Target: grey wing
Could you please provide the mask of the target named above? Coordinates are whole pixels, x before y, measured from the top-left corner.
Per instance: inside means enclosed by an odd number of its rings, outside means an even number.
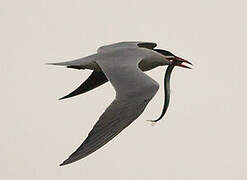
[[[150,42],[133,41],[129,41],[125,42],[121,42],[108,45],[104,46],[101,47],[97,49],[98,54],[99,53],[102,52],[116,48],[134,48],[132,47],[138,48],[138,47],[150,49],[154,49],[157,45],[156,43]]]
[[[89,76],[87,80],[82,83],[79,87],[72,92],[65,96],[59,99],[60,100],[68,98],[82,94],[91,90],[101,85],[102,85],[108,81],[108,80],[105,75],[102,71],[93,71],[91,75]]]
[[[96,151],[97,150],[108,142],[121,132],[124,128],[131,124],[144,110],[148,102],[143,101],[141,102],[124,102],[116,100],[114,100],[111,104],[105,111],[94,126],[93,128],[88,135],[88,136],[81,145],[74,153],[70,155],[68,159],[64,161],[61,165],[66,165],[81,159]]]
[[[108,142],[121,132],[125,128],[130,125],[133,121],[139,117],[144,110],[148,103],[156,93],[159,87],[157,83],[152,79],[141,71],[137,66],[140,60],[134,59],[129,61],[125,61],[125,59],[121,59],[120,62],[125,62],[120,64],[119,65],[119,60],[110,59],[103,61],[97,61],[97,62],[103,71],[114,87],[116,94],[115,100],[111,104],[105,111],[101,116],[88,135],[88,136],[82,144],[68,159],[64,161],[61,165],[69,164],[85,157],[97,150]]]

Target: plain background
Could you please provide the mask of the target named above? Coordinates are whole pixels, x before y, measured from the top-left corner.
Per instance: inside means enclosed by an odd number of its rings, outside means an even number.
[[[73,179],[77,180],[112,179],[124,180],[129,179],[157,180],[161,179],[178,180],[233,180],[247,179],[246,166],[247,158],[246,154],[247,150],[246,140],[247,134],[246,99],[246,43],[247,39],[246,10],[246,1],[204,0],[169,1],[117,0],[98,1],[92,0],[72,0],[68,1],[54,0],[17,0],[1,1],[0,14],[0,49],[1,114],[0,141],[0,180],[40,180],[57,179],[62,180]],[[48,62],[57,62],[75,59],[94,53],[99,46],[129,40],[154,41],[161,47],[194,63],[194,69],[190,70],[179,68],[175,68],[171,81],[171,104],[165,118],[153,127],[145,120],[159,117],[163,103],[163,89],[162,84],[165,67],[159,67],[147,73],[161,84],[159,92],[139,118],[112,141],[89,157],[67,166],[61,167],[57,166],[81,144],[96,121],[113,99],[115,92],[109,83],[84,95],[62,101],[56,100],[74,89],[89,76],[90,71],[80,71],[44,65]]]

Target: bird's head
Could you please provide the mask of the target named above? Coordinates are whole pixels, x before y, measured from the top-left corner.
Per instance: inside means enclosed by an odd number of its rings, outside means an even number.
[[[177,66],[184,67],[182,68],[187,68],[191,69],[192,68],[181,63],[187,63],[191,65],[193,65],[192,63],[182,58],[176,56],[170,52],[166,50],[160,49],[155,49],[153,50],[163,55],[168,60],[173,64],[171,65]]]

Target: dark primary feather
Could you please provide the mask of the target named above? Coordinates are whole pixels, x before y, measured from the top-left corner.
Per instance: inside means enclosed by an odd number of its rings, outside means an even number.
[[[87,80],[82,83],[79,87],[72,92],[65,96],[59,99],[60,100],[72,97],[77,95],[82,94],[91,90],[107,82],[108,80],[103,72],[93,71],[91,75],[89,76]]]
[[[158,45],[156,43],[146,42],[140,42],[142,43],[138,43],[137,45],[142,48],[153,49]]]

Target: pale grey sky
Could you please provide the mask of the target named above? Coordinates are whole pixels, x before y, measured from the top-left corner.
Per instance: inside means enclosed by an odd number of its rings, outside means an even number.
[[[1,26],[0,31],[1,64],[0,69],[1,95],[0,160],[0,179],[9,180],[38,180],[57,179],[62,180],[71,179],[75,180],[112,179],[124,180],[129,179],[157,180],[161,179],[178,180],[226,180],[247,179],[246,167],[247,153],[246,76],[246,59],[247,23],[246,1],[237,0],[233,1],[217,0],[158,1],[128,0],[88,1],[74,0],[67,1],[55,0],[22,0],[1,0],[0,15]],[[193,62],[195,67],[192,71],[179,68],[175,69],[171,81],[171,104],[164,119],[153,127],[145,120],[157,117],[161,113],[163,98],[163,87],[148,106],[143,114],[129,127],[108,144],[88,157],[68,166],[61,167],[57,166],[80,145],[98,118],[113,99],[115,92],[109,83],[84,95],[71,99],[60,101],[56,100],[74,89],[89,75],[91,71],[77,71],[59,67],[45,66],[45,62],[58,62],[85,56],[95,52],[98,47],[103,45],[127,40],[156,41],[160,48],[168,49],[175,54]],[[147,73],[162,85],[165,67],[161,67]]]

